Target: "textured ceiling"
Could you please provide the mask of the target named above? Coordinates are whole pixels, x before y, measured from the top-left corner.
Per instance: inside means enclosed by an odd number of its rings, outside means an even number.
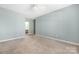
[[[0,4],[0,7],[8,9],[16,12],[20,13],[27,18],[29,18],[33,19],[37,17],[41,16],[50,12],[52,12],[59,9],[72,5],[70,4]]]

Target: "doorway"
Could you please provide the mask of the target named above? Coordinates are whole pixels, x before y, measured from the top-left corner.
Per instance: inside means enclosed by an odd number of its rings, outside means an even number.
[[[25,33],[28,34],[29,32],[29,22],[27,20],[25,23]]]

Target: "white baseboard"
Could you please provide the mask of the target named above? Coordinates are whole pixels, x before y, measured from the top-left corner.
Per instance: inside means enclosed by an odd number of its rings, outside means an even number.
[[[25,38],[25,36],[19,36],[21,37],[12,38],[8,39],[0,40],[0,42],[6,42],[12,40],[18,39]]]
[[[35,36],[43,37],[44,38],[51,39],[62,42],[74,45],[79,46],[79,43],[77,43],[73,42],[60,39],[51,37],[38,34]]]

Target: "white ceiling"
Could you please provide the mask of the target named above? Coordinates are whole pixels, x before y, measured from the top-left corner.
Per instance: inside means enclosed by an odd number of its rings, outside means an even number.
[[[70,4],[0,4],[0,7],[8,9],[16,12],[20,13],[27,18],[29,18],[33,19],[42,15],[46,14],[50,12],[52,12],[59,9],[72,5]]]

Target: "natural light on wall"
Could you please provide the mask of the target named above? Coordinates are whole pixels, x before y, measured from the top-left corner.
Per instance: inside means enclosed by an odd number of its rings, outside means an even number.
[[[25,29],[28,30],[29,30],[29,22],[25,22]]]

